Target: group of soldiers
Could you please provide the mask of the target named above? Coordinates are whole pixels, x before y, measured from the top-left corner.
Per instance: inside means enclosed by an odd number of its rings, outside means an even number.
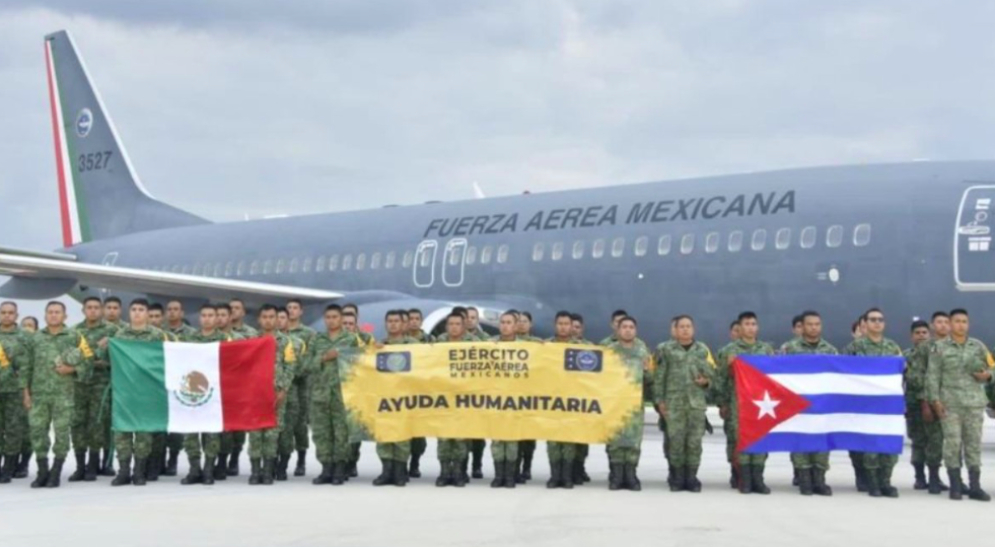
[[[122,302],[116,297],[84,299],[84,320],[73,327],[66,326],[66,307],[58,301],[47,304],[43,328],[34,331],[19,325],[16,303],[0,303],[0,485],[26,476],[32,452],[38,466],[32,488],[59,487],[63,466],[72,445],[77,464],[68,481],[96,481],[98,476],[113,476],[112,485],[140,485],[176,474],[180,451],[186,451],[190,469],[181,484],[212,484],[240,474],[239,459],[248,438],[251,485],[265,485],[288,479],[290,462],[296,450],[295,476],[305,476],[309,427],[322,470],[312,483],[340,485],[357,475],[360,443],[350,442],[338,371],[341,353],[369,346],[438,342],[515,341],[585,344],[583,316],[563,311],[555,314],[554,336],[544,341],[532,335],[532,315],[511,309],[500,315],[497,336],[484,333],[476,307],[455,307],[446,318],[445,331],[435,338],[423,331],[421,310],[390,310],[385,315],[386,338],[379,341],[360,329],[357,306],[332,304],[323,311],[324,331],[318,332],[302,323],[303,304],[292,299],[282,308],[265,304],[258,309],[258,330],[246,324],[246,307],[241,300],[200,306],[197,328],[186,324],[182,301],[172,299],[163,306],[139,298],[128,304],[128,323],[122,321]],[[660,416],[670,491],[701,492],[698,476],[709,405],[718,406],[726,434],[731,486],[743,493],[770,494],[763,475],[767,455],[736,452],[738,413],[731,363],[740,355],[842,354],[860,356],[904,355],[908,435],[911,440],[916,490],[949,491],[950,499],[990,500],[980,485],[980,442],[984,411],[995,394],[991,369],[995,362],[982,342],[968,336],[969,318],[965,309],[934,313],[929,324],[919,320],[911,325],[911,346],[905,350],[885,335],[884,312],[872,307],[854,323],[854,340],[841,352],[822,338],[822,320],[816,311],[807,311],[792,319],[793,338],[777,348],[759,338],[759,318],[752,312],[742,312],[730,326],[730,342],[715,353],[695,337],[694,318],[684,314],[672,318],[670,339],[652,349],[637,336],[637,320],[619,309],[611,317],[612,335],[598,343],[617,351]],[[184,434],[111,431],[109,339],[113,338],[206,343],[271,335],[277,342],[275,389],[277,396],[277,427],[251,432]],[[439,439],[437,453],[441,469],[435,486],[465,486],[471,478],[483,478],[484,439]],[[629,424],[606,447],[609,460],[609,490],[641,490],[637,474],[643,430],[642,419]],[[423,437],[375,446],[383,468],[372,484],[402,486],[421,476],[420,461],[427,444]],[[536,441],[490,441],[495,474],[490,487],[511,488],[531,480]],[[591,481],[586,471],[587,444],[547,442],[550,473],[546,488],[570,488]],[[850,452],[857,489],[874,497],[898,497],[891,478],[897,455]],[[829,452],[791,453],[795,484],[802,495],[833,495],[827,480]],[[941,462],[946,465],[949,487],[939,476]],[[967,465],[968,484],[962,482],[961,469]]]

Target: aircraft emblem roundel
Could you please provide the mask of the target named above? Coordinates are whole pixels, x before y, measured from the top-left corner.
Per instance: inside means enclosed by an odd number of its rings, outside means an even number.
[[[92,128],[93,122],[93,115],[89,108],[83,108],[77,116],[75,124],[75,130],[78,137],[85,138],[89,133]]]

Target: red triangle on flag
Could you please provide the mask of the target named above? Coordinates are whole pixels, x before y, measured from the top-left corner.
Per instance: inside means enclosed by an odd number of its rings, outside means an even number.
[[[747,449],[776,426],[802,412],[810,406],[811,402],[772,379],[738,357],[731,366],[735,381],[739,420],[737,451]]]

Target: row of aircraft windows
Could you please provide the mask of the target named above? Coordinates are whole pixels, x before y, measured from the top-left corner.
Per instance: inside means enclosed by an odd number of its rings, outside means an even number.
[[[626,245],[625,238],[619,237],[612,240],[609,249],[606,239],[597,239],[591,242],[590,254],[592,258],[602,258],[607,250],[613,258],[621,257],[625,252]],[[816,246],[818,239],[818,229],[814,226],[808,226],[798,231],[797,246],[803,249],[811,249]],[[830,248],[838,248],[843,244],[844,232],[843,225],[834,225],[825,230],[825,247]],[[726,242],[727,252],[738,252],[742,250],[747,240],[747,234],[740,230],[729,232]],[[871,235],[871,226],[867,224],[856,225],[853,231],[852,244],[856,247],[862,247],[869,244]],[[792,244],[792,228],[782,228],[774,232],[774,248],[778,250],[787,250]],[[762,251],[767,247],[768,233],[766,229],[756,229],[749,236],[749,248],[754,251]],[[697,235],[692,232],[679,237],[679,253],[686,255],[695,251]],[[657,238],[656,253],[661,256],[670,254],[676,239],[668,233]],[[710,232],[704,236],[704,252],[713,254],[719,250],[722,236],[717,232]],[[634,242],[632,251],[635,256],[644,256],[648,253],[650,242],[648,236],[639,236]],[[549,247],[549,258],[555,262],[564,258],[564,242],[554,242]],[[585,256],[587,244],[583,239],[573,242],[571,253],[572,259],[580,259]],[[543,261],[546,256],[546,244],[541,242],[534,245],[532,256],[533,261]],[[468,253],[468,264],[473,264]]]
[[[335,271],[393,269],[400,263],[400,268],[411,268],[415,253],[406,250],[398,261],[398,252],[390,251],[385,253],[379,252],[322,256],[312,260],[312,257],[207,263],[152,268],[158,271],[218,277],[236,277],[259,275]],[[447,253],[450,265],[457,266],[462,258],[467,265],[507,262],[510,250],[506,243],[496,247],[489,245],[479,248],[472,246],[466,248],[464,257],[458,252]],[[625,237],[612,239],[609,250],[607,240],[602,238],[591,241],[590,257],[602,258],[607,250],[612,257],[621,257],[625,252]],[[809,226],[799,231],[797,243],[801,249],[814,248],[818,240],[817,227]],[[843,225],[834,225],[825,230],[825,247],[836,248],[842,246],[844,234]],[[853,229],[852,242],[855,247],[862,247],[870,244],[871,224],[859,224]],[[748,235],[739,229],[728,234],[726,247],[729,252],[740,252],[746,241]],[[792,244],[792,228],[780,228],[774,234],[774,249],[787,250]],[[767,245],[768,233],[766,229],[756,229],[749,236],[749,247],[754,251],[763,251]],[[670,254],[675,238],[668,233],[657,238],[656,253],[661,256]],[[696,233],[687,233],[679,238],[679,252],[686,255],[694,251],[696,244]],[[704,249],[707,254],[719,251],[721,235],[717,232],[710,232],[704,236]],[[649,236],[640,236],[635,241],[632,248],[634,256],[645,256],[649,251]],[[564,257],[565,249],[563,241],[549,244],[549,259],[559,261]],[[588,241],[578,240],[572,244],[571,256],[574,260],[584,258]],[[537,261],[545,260],[547,244],[539,242],[533,248],[532,260]],[[434,257],[432,251],[420,253],[421,267],[430,267]]]

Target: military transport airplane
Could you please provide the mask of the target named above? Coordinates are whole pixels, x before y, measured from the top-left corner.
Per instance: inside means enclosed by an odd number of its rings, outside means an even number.
[[[806,308],[822,312],[830,340],[845,342],[852,319],[869,306],[880,306],[890,315],[893,336],[903,340],[908,321],[940,309],[966,305],[980,325],[995,325],[995,250],[992,245],[995,208],[995,162],[934,162],[803,169],[439,203],[217,224],[153,199],[143,187],[69,33],[57,31],[44,39],[64,245],[55,251],[0,249],[0,272],[14,277],[0,290],[4,296],[30,299],[111,294],[183,297],[191,303],[238,296],[252,304],[297,297],[308,303],[309,320],[320,325],[320,310],[327,302],[347,300],[361,305],[366,320],[377,324],[385,309],[421,307],[430,331],[456,303],[478,305],[485,323],[496,324],[497,312],[509,308],[532,311],[540,334],[559,308],[584,313],[593,337],[606,333],[609,312],[622,307],[640,319],[640,330],[648,340],[665,339],[671,315],[688,312],[698,319],[700,335],[713,343],[723,340],[729,320],[742,310],[755,310],[766,323],[766,337],[786,338],[791,317]]]

